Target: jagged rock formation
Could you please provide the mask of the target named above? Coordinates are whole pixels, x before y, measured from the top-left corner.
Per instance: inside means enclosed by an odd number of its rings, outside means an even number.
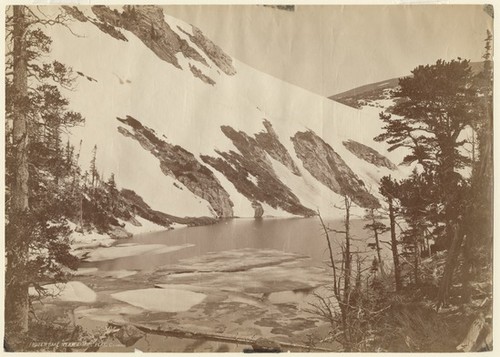
[[[121,122],[128,125],[132,130],[132,132],[123,127],[117,128],[122,135],[133,138],[139,142],[143,148],[151,152],[160,162],[160,168],[164,174],[175,178],[196,195],[208,201],[213,209],[217,217],[233,217],[233,204],[228,194],[214,175],[208,168],[200,163],[193,154],[179,146],[170,144],[163,140],[158,138],[152,129],[145,127],[137,120],[129,116],[124,119],[116,118]]]
[[[77,20],[81,22],[86,22],[89,20],[86,15],[75,6],[71,6],[63,5],[61,7],[70,15]]]
[[[103,32],[108,34],[114,38],[120,40],[124,41],[128,41],[126,37],[117,29],[112,25],[105,21],[97,20],[88,17],[81,11],[75,6],[72,7],[68,6],[62,6],[63,9],[70,15],[77,20],[81,22],[90,22],[100,29]]]
[[[264,212],[264,210],[262,206],[259,202],[255,201],[253,202],[252,203],[252,207],[255,211],[254,216],[254,218],[260,218],[263,216]]]
[[[279,207],[293,214],[307,216],[311,216],[316,213],[308,208],[302,205],[297,197],[276,175],[269,160],[266,155],[266,151],[260,147],[256,139],[252,138],[242,131],[237,131],[229,126],[221,126],[221,130],[228,138],[232,140],[234,146],[238,149],[239,153],[233,151],[225,152],[215,151],[221,156],[216,158],[205,155],[201,155],[201,159],[225,175],[231,181],[238,191],[250,200],[264,202],[275,208]]]
[[[81,22],[90,22],[96,26],[102,31],[119,40],[127,41],[127,39],[119,29],[121,28],[130,31],[136,36],[160,58],[182,70],[176,55],[181,52],[185,57],[196,61],[207,67],[210,67],[205,58],[193,47],[169,26],[164,20],[164,14],[162,9],[156,6],[145,6],[125,5],[123,13],[103,5],[96,5],[91,7],[92,11],[96,16],[97,20],[87,16],[75,6],[63,6],[66,12],[74,18]],[[192,30],[193,34],[188,33],[179,27],[178,29],[188,36],[191,42],[197,46],[218,68],[228,75],[234,75],[236,71],[232,64],[232,58],[203,34],[199,29],[193,26]],[[193,65],[189,63],[189,68],[195,77],[210,85],[214,85],[215,81]]]
[[[352,140],[347,141],[343,141],[343,145],[351,152],[356,156],[361,159],[365,161],[378,167],[385,167],[393,170],[397,169],[396,165],[392,163],[389,159],[382,155],[377,151],[368,146]]]
[[[190,226],[196,226],[212,224],[217,222],[217,219],[210,217],[178,217],[154,210],[136,193],[132,190],[123,188],[120,193],[133,209],[137,215],[152,222],[163,226],[168,227],[173,223],[184,224]],[[135,225],[132,218],[128,220]]]
[[[338,199],[338,195],[349,194],[360,206],[369,207],[378,205],[377,199],[368,192],[360,177],[376,190],[378,179],[387,172],[376,167],[395,168],[389,161],[370,147],[378,125],[373,125],[377,119],[292,86],[245,65],[234,67],[239,63],[227,55],[198,29],[164,14],[161,7],[127,5],[123,7],[89,6],[64,6],[66,13],[78,21],[75,27],[82,36],[68,36],[62,26],[56,25],[47,28],[54,39],[54,58],[78,69],[79,93],[69,93],[71,108],[88,118],[84,130],[75,130],[74,145],[82,140],[82,160],[86,160],[95,144],[104,152],[114,153],[100,157],[99,167],[116,171],[118,186],[133,189],[144,201],[134,200],[138,212],[163,225],[178,221],[176,216],[212,216],[214,220],[224,217],[314,215],[316,208],[333,217],[338,215],[337,210],[331,209],[331,202]],[[368,162],[361,167],[349,167],[331,147],[348,139],[344,144],[354,155]],[[320,133],[331,118],[331,113],[335,115],[335,134],[328,133],[327,143],[313,132]],[[75,61],[87,53],[99,53],[102,62],[97,66],[89,61]],[[129,52],[144,58],[145,68],[129,70],[138,63],[135,59],[120,54]],[[283,93],[294,106],[285,106],[273,93]],[[362,135],[352,128],[364,121],[370,122]],[[146,202],[156,209],[171,214],[173,218],[153,212],[145,206]],[[111,119],[132,112],[140,121],[130,117],[116,121]],[[150,184],[145,186],[141,172],[155,172],[148,177]],[[255,128],[264,114],[265,118],[260,131]],[[166,134],[175,136],[175,145],[165,138]],[[130,100],[130,93],[140,93],[140,98]],[[312,132],[296,133],[308,127]],[[68,54],[67,47],[72,47],[74,53]],[[395,177],[402,173],[399,169],[394,171]],[[130,162],[138,169],[134,172]]]
[[[116,10],[113,11],[106,6],[98,5],[94,5],[92,10],[99,20],[103,23],[109,26],[122,28],[131,32],[136,36],[160,58],[165,61],[170,63],[176,67],[182,69],[176,56],[177,53],[182,53],[186,58],[190,58],[203,64],[208,67],[207,61],[200,54],[175,32],[171,28],[164,20],[163,10],[155,6],[126,6],[124,11],[121,13]]]
[[[194,26],[192,26],[192,30],[193,34],[190,34],[179,27],[177,28],[187,35],[188,35],[191,41],[204,51],[205,54],[215,63],[218,68],[228,75],[232,75],[236,74],[236,71],[232,64],[232,60],[220,47],[215,44],[209,39],[205,37],[201,30]]]
[[[213,79],[206,75],[199,69],[196,66],[189,64],[189,67],[194,76],[198,78],[204,82],[208,84],[213,86],[216,82]]]
[[[273,8],[275,9],[287,11],[291,11],[291,12],[295,11],[295,5],[262,5],[265,7]]]
[[[371,194],[367,190],[363,182],[359,178],[333,149],[330,145],[312,131],[297,132],[292,139],[297,154],[303,163],[304,167],[319,181],[336,193],[343,195],[348,194],[355,203],[363,207],[377,207],[380,205],[377,199]]]
[[[256,134],[255,137],[256,140],[263,149],[274,159],[280,162],[285,166],[290,169],[291,172],[298,176],[302,175],[301,174],[299,169],[294,162],[292,158],[287,150],[279,140],[279,139],[271,124],[268,120],[264,120],[263,123],[267,131],[268,132],[261,132]]]

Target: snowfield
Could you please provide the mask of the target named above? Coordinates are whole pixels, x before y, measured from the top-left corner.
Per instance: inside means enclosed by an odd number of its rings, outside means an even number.
[[[92,148],[97,145],[97,164],[104,176],[115,173],[117,186],[135,190],[153,209],[181,217],[213,216],[213,211],[207,201],[197,196],[176,179],[161,172],[159,161],[136,141],[121,134],[117,129],[124,125],[115,119],[131,116],[155,131],[157,137],[188,150],[199,159],[200,155],[219,156],[215,151],[237,151],[232,142],[220,130],[221,125],[229,125],[237,131],[241,130],[251,136],[263,130],[263,118],[270,121],[280,140],[292,157],[301,174],[296,176],[278,162],[271,160],[277,176],[308,208],[321,211],[324,216],[339,217],[344,213],[333,206],[343,199],[311,176],[297,156],[290,138],[298,131],[312,130],[322,137],[346,162],[376,196],[378,180],[387,173],[397,177],[402,173],[376,167],[360,160],[343,146],[342,141],[350,139],[363,143],[392,158],[385,149],[387,145],[371,140],[379,133],[382,124],[377,115],[348,107],[258,71],[233,58],[236,75],[229,76],[218,70],[216,64],[178,28],[191,34],[191,26],[166,14],[165,18],[172,29],[203,55],[209,67],[177,53],[176,57],[182,70],[160,59],[138,38],[130,32],[120,29],[128,41],[118,41],[88,22],[82,23],[75,20],[71,29],[81,37],[76,37],[62,27],[50,26],[46,30],[53,40],[51,57],[94,79],[79,76],[75,90],[66,92],[72,109],[82,113],[86,119],[85,126],[73,129],[71,139],[77,145],[83,139],[80,162],[83,167],[90,162]],[[239,192],[220,172],[205,164],[211,170],[228,193],[234,205],[233,212],[236,217],[253,217],[254,212],[250,200]],[[205,83],[191,73],[188,65],[194,65],[217,83],[213,86]],[[264,216],[293,216],[281,209],[273,209],[263,202]],[[95,17],[90,8],[80,7],[87,16]]]

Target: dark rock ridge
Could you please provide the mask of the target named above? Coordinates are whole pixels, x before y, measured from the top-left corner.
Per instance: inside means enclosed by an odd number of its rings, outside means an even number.
[[[258,201],[253,201],[252,203],[252,207],[254,210],[254,218],[260,218],[263,216],[264,212],[264,210],[261,204],[262,203],[256,202]]]
[[[295,11],[295,5],[262,5],[265,7],[273,8],[275,9],[287,11],[291,11],[291,12]]]
[[[347,141],[343,141],[343,145],[352,153],[359,158],[378,167],[385,167],[393,170],[397,169],[396,165],[387,158],[381,154],[377,151],[370,147],[360,143],[353,140],[349,140]]]
[[[167,227],[174,223],[184,224],[190,226],[197,226],[213,224],[217,222],[217,219],[210,217],[179,217],[167,214],[163,212],[154,210],[136,193],[132,190],[123,188],[120,192],[121,194],[132,208],[137,215],[154,223]]]
[[[204,57],[192,46],[175,32],[164,19],[163,9],[153,5],[124,5],[124,11],[112,10],[108,7],[103,5],[95,5],[90,8],[96,16],[97,20],[88,17],[75,6],[63,6],[64,10],[75,19],[82,22],[90,22],[96,26],[102,31],[119,40],[128,41],[119,28],[132,32],[137,37],[161,59],[180,69],[182,69],[175,54],[182,53],[185,57],[196,61],[208,67],[209,65]],[[227,75],[234,75],[236,71],[232,63],[232,58],[203,34],[201,30],[193,26],[191,34],[177,27],[181,31],[187,35],[194,44]],[[194,76],[213,86],[216,82],[195,66],[190,64],[190,69]]]
[[[284,146],[280,141],[270,122],[268,120],[264,120],[263,123],[267,131],[260,132],[255,135],[255,138],[261,147],[274,159],[278,161],[288,168],[291,172],[297,176],[301,176],[299,168],[298,168],[287,150]]]
[[[80,10],[75,6],[72,7],[63,5],[62,8],[70,15],[77,20],[81,22],[89,22],[93,24],[97,27],[103,32],[106,33],[116,39],[124,41],[128,41],[126,37],[117,29],[112,25],[105,21],[97,20],[88,17]]]
[[[199,69],[196,66],[189,64],[189,67],[194,76],[198,78],[204,82],[208,84],[213,86],[216,82],[213,79],[206,75]]]
[[[164,174],[173,177],[179,181],[197,196],[203,198],[209,202],[217,217],[233,217],[233,204],[228,194],[214,175],[212,171],[197,160],[194,155],[181,147],[177,145],[173,145],[157,137],[153,130],[143,126],[139,121],[129,116],[124,119],[118,118],[116,119],[132,128],[132,132],[123,127],[119,127],[118,130],[122,135],[133,138],[139,142],[143,148],[151,152],[160,162],[160,167]]]
[[[156,6],[149,5],[139,6],[126,5],[123,12],[112,10],[106,6],[100,5],[94,5],[92,10],[97,17],[102,23],[115,28],[122,28],[131,32],[136,36],[161,59],[171,64],[180,69],[182,69],[176,57],[176,53],[181,53],[186,57],[199,62],[208,67],[207,62],[199,52],[191,46],[175,32],[171,28],[164,20],[164,14],[162,9]]]
[[[295,150],[303,165],[311,174],[315,178],[336,193],[342,195],[346,194],[350,196],[355,203],[362,207],[379,207],[379,202],[373,195],[368,192],[362,180],[356,175],[333,149],[330,145],[312,131],[297,132],[291,139],[294,144]]]
[[[211,61],[215,63],[218,68],[228,75],[233,75],[237,73],[232,63],[232,58],[226,54],[223,50],[203,34],[201,30],[194,26],[192,26],[192,34],[189,33],[178,27],[177,28],[189,37],[191,41],[197,45],[208,57]]]
[[[293,193],[276,175],[269,160],[266,155],[266,151],[260,146],[256,139],[252,138],[242,131],[237,131],[229,126],[221,126],[222,132],[233,142],[234,146],[238,149],[239,153],[234,151],[224,152],[216,151],[220,157],[201,156],[202,160],[224,174],[228,180],[232,182],[236,189],[252,202],[257,201],[266,203],[275,208],[280,208],[293,214],[305,216],[313,216],[315,212],[301,204],[298,198]]]

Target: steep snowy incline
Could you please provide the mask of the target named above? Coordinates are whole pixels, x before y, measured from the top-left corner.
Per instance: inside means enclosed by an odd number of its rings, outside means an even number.
[[[46,29],[53,40],[51,57],[69,65],[79,73],[76,89],[67,92],[73,110],[81,112],[86,118],[85,126],[72,130],[72,141],[77,145],[83,139],[80,165],[88,165],[93,146],[98,146],[97,163],[104,175],[115,173],[118,186],[135,190],[153,208],[176,216],[258,216],[264,208],[263,214],[307,215],[319,208],[326,215],[337,216],[342,213],[332,207],[340,201],[338,193],[332,192],[306,168],[291,139],[299,132],[313,131],[339,155],[361,183],[357,189],[376,197],[376,186],[380,177],[389,174],[397,177],[400,173],[387,167],[379,167],[362,160],[343,145],[344,141],[353,140],[368,146],[386,157],[385,145],[371,140],[379,133],[381,124],[377,117],[365,116],[357,110],[322,97],[258,71],[226,55],[197,29],[167,15],[165,25],[158,25],[158,11],[152,8],[136,7],[141,16],[154,16],[154,23],[145,17],[140,20],[149,25],[150,38],[146,39],[145,29],[126,22],[119,7],[103,8],[78,7],[80,13],[90,21],[76,21],[70,25],[75,36],[63,27],[53,26]],[[225,206],[233,209],[217,209],[216,197],[202,194],[196,183],[199,177],[182,172],[175,174],[172,169],[174,158],[170,152],[174,149],[184,154],[199,172],[203,172],[211,189],[217,186]],[[134,132],[127,124],[116,119],[132,117],[154,135],[141,142],[123,131]],[[255,186],[255,191],[243,192],[240,179],[224,175],[207,157],[229,165],[248,181],[247,187]],[[245,157],[233,134],[239,132],[256,147],[259,158]],[[160,31],[167,31],[175,43],[168,55],[162,52],[169,50],[168,43],[157,36]],[[257,192],[275,186],[275,198],[266,200]],[[214,83],[201,80],[201,75],[211,79]],[[124,39],[117,39],[117,30]],[[189,165],[181,170],[191,170]]]

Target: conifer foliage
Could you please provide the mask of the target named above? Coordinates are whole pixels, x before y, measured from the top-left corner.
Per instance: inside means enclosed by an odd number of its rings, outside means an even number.
[[[383,131],[375,140],[388,142],[390,151],[405,147],[408,153],[403,160],[404,165],[416,164],[415,169],[409,178],[399,181],[384,176],[381,182],[381,193],[386,199],[393,219],[398,218],[401,234],[396,238],[395,229],[391,229],[392,242],[402,247],[393,251],[396,274],[401,276],[401,266],[397,260],[401,257],[412,266],[411,281],[418,286],[420,277],[420,259],[437,251],[446,251],[447,259],[438,294],[438,307],[447,304],[453,277],[461,251],[468,265],[463,271],[470,271],[472,266],[480,261],[477,252],[491,251],[492,221],[491,193],[492,185],[492,153],[491,148],[492,126],[492,94],[491,33],[486,38],[484,69],[479,73],[474,73],[468,61],[460,58],[449,61],[439,60],[433,65],[419,66],[412,71],[412,76],[400,79],[399,90],[393,93],[396,103],[389,114],[381,113],[380,118],[385,124]],[[480,225],[479,229],[471,228]]]
[[[103,233],[120,224],[116,218],[130,219],[134,208],[123,198],[116,186],[114,174],[105,183],[96,168],[97,152],[96,146],[90,163],[90,175],[82,171],[79,164],[81,143],[77,151],[70,142],[67,133],[70,128],[85,123],[82,115],[69,109],[69,103],[62,90],[74,90],[75,78],[72,69],[57,61],[46,62],[52,40],[42,31],[47,26],[66,26],[70,32],[69,24],[70,18],[64,10],[52,15],[43,13],[38,7],[13,6],[7,9],[6,93],[6,195],[5,199],[6,217],[6,262],[5,305],[6,339],[9,349],[18,350],[24,346],[28,335],[31,298],[28,293],[30,287],[35,288],[41,295],[45,294],[42,284],[66,281],[71,270],[77,268],[79,260],[70,253],[70,221],[75,222],[80,230],[96,230]]]

